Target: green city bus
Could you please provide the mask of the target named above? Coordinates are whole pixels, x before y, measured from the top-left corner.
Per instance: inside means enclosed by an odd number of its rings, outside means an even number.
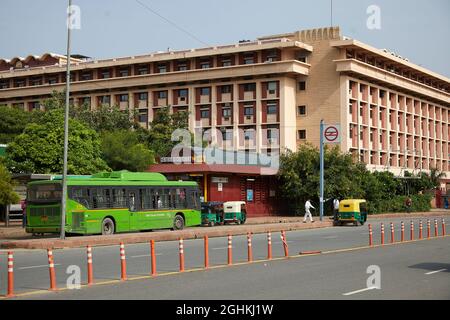
[[[187,226],[201,225],[201,214],[199,192],[197,183],[189,181],[168,181],[165,176],[159,173],[118,171],[119,172],[104,172],[89,176],[68,176],[67,183],[68,189],[65,231],[69,234],[100,234],[107,235],[116,233],[158,229],[167,229],[180,230]],[[28,184],[26,214],[26,232],[35,234],[54,233],[60,233],[62,185],[62,181],[60,177],[53,180],[32,182]]]

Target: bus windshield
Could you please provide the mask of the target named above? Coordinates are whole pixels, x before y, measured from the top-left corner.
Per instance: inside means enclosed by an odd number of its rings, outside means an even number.
[[[28,187],[27,202],[31,203],[36,202],[40,203],[45,202],[57,202],[61,201],[62,195],[62,188],[60,184],[46,184],[42,185],[39,185]]]

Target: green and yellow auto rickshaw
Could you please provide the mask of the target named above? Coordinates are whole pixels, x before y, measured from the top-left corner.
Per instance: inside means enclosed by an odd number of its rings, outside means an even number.
[[[202,224],[204,225],[213,226],[217,224],[223,224],[223,202],[203,202],[201,205],[201,216]]]
[[[223,220],[225,222],[223,223],[234,222],[238,224],[244,224],[246,220],[246,203],[243,201],[228,201],[223,204],[224,212]]]
[[[359,225],[363,225],[367,221],[367,217],[368,213],[367,204],[366,200],[362,199],[345,199],[340,202],[339,206],[339,210],[335,220],[334,221],[334,225],[341,225],[345,223],[352,223],[356,226]]]

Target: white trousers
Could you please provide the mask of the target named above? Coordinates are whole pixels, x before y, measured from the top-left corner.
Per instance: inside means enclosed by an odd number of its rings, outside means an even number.
[[[306,221],[308,217],[309,217],[309,218],[312,223],[313,219],[311,213],[308,209],[305,213],[304,218],[303,222],[304,221]]]

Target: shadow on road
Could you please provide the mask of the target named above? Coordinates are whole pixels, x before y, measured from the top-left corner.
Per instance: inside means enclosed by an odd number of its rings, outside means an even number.
[[[439,270],[446,269],[445,272],[450,272],[450,264],[445,263],[425,262],[426,263],[421,263],[414,265],[408,267],[410,268],[421,269],[430,271],[434,271]]]

